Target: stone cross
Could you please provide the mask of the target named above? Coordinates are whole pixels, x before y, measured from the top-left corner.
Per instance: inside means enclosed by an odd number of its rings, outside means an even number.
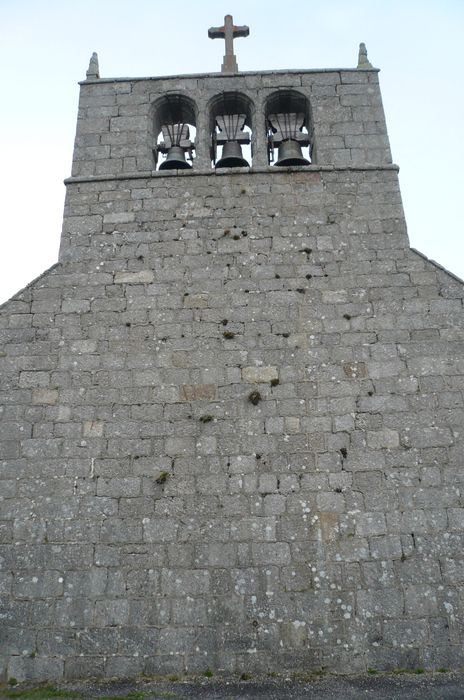
[[[237,37],[247,37],[249,34],[249,27],[245,25],[243,26],[235,26],[233,23],[233,19],[232,15],[226,15],[224,19],[224,26],[220,27],[213,27],[208,30],[208,36],[213,39],[218,38],[225,38],[225,52],[224,61],[221,67],[221,72],[226,73],[231,73],[238,72],[238,66],[236,58],[233,51],[233,39]]]

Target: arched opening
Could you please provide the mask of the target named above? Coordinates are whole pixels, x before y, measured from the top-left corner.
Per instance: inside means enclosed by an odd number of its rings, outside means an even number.
[[[196,131],[196,116],[197,110],[194,101],[184,95],[176,94],[167,94],[155,103],[153,107],[153,134],[154,138],[153,149],[155,164],[158,170],[173,169],[190,169],[194,158]]]
[[[210,103],[210,119],[209,123],[211,136],[211,157],[212,165],[217,168],[226,167],[246,167],[252,164],[252,115],[254,111],[253,103],[246,95],[236,92],[225,92],[214,97]]]
[[[309,165],[311,161],[312,127],[310,119],[310,111],[308,99],[302,94],[292,90],[280,90],[269,97],[266,103],[265,117],[266,122],[268,149],[268,163],[276,166]]]

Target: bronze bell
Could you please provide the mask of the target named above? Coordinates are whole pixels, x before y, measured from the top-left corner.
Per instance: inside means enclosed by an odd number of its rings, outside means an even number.
[[[278,152],[278,159],[275,165],[278,166],[299,166],[310,165],[309,161],[303,157],[301,147],[297,141],[292,139],[286,139],[280,144]]]
[[[159,170],[182,169],[190,169],[193,167],[186,162],[184,149],[180,146],[176,145],[172,145],[169,149],[165,160],[159,165]]]
[[[241,146],[237,141],[227,141],[223,147],[222,156],[220,160],[216,162],[215,167],[218,168],[229,167],[227,168],[236,167],[248,167],[249,163],[243,158]]]

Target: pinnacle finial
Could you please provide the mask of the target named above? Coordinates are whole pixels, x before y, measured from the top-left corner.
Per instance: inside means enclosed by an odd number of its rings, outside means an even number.
[[[360,43],[359,48],[358,60],[358,64],[357,69],[371,69],[373,68],[372,64],[368,61],[367,51],[365,43]]]
[[[90,60],[88,69],[86,73],[86,79],[100,79],[98,56],[96,52],[93,52]]]

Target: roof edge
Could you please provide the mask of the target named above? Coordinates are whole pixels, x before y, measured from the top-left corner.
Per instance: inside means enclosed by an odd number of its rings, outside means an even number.
[[[11,296],[9,299],[0,304],[0,312],[9,302],[16,300],[17,297],[37,282],[46,275],[59,266],[63,264],[59,261],[58,261],[44,271]]]
[[[449,276],[454,280],[464,285],[464,280],[448,270],[444,267],[434,260],[429,258],[424,254],[411,246],[410,250],[417,255],[434,266],[435,267]]]

